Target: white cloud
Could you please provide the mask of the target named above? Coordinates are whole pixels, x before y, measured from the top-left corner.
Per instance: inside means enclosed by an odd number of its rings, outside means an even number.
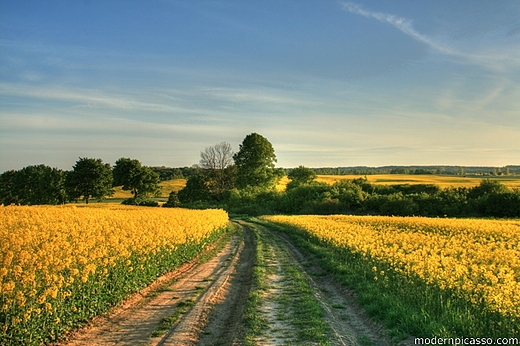
[[[99,107],[105,107],[122,110],[136,110],[156,112],[169,112],[178,111],[189,112],[189,110],[162,103],[145,102],[138,99],[142,98],[142,94],[132,93],[124,95],[120,94],[111,94],[94,89],[57,87],[47,86],[35,86],[5,83],[0,83],[0,95],[23,97],[54,101],[62,101],[74,103],[78,106]]]
[[[309,104],[310,102],[300,99],[283,96],[278,93],[261,90],[242,89],[228,88],[217,87],[213,88],[206,88],[201,91],[215,98],[241,103],[242,102],[255,103],[259,102],[261,103],[265,102],[283,104]]]
[[[51,134],[56,132],[74,134],[78,136],[90,136],[93,134],[134,135],[146,137],[150,137],[157,136],[162,137],[182,134],[186,135],[220,133],[226,132],[227,126],[215,124],[164,123],[156,122],[150,119],[137,120],[117,117],[89,116],[60,116],[43,113],[32,114],[22,113],[10,113],[6,114],[0,114],[0,118],[5,132],[47,133]]]
[[[478,37],[477,42],[467,41],[454,41],[446,37],[432,37],[420,33],[414,28],[412,19],[397,16],[392,14],[367,10],[360,5],[352,2],[341,2],[343,10],[348,12],[366,17],[375,19],[383,23],[390,24],[405,34],[426,45],[437,52],[460,59],[464,63],[468,63],[480,66],[495,71],[507,72],[509,68],[520,69],[520,45],[516,44],[512,44],[508,41],[499,42],[496,36],[501,33],[488,34],[487,37]],[[510,34],[504,36],[514,39]]]
[[[413,20],[386,13],[369,11],[363,8],[358,4],[350,2],[344,2],[342,5],[343,9],[351,13],[361,15],[367,18],[374,18],[381,22],[390,24],[414,39],[425,44],[434,49],[446,54],[455,54],[451,48],[447,47],[416,31],[412,24]]]

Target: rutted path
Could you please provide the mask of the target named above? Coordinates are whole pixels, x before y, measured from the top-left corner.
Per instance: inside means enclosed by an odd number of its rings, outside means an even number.
[[[76,346],[85,345],[292,345],[391,345],[382,328],[372,322],[354,302],[352,294],[321,273],[321,269],[306,259],[284,234],[254,223],[239,221],[241,232],[235,233],[219,253],[204,264],[190,263],[161,279],[162,283],[143,292],[110,316],[96,319],[92,326],[76,333],[64,345]]]
[[[89,345],[193,345],[197,343],[202,329],[206,324],[208,316],[214,304],[218,304],[223,298],[230,295],[229,289],[235,280],[252,276],[247,271],[252,265],[254,244],[251,244],[251,237],[247,234],[243,235],[235,234],[220,252],[208,262],[201,264],[191,263],[186,265],[161,280],[167,283],[136,298],[125,307],[119,309],[109,317],[96,319],[90,328],[85,328],[77,333],[65,344],[70,346]],[[248,290],[247,283],[241,282],[237,287],[243,288],[245,294],[239,291],[238,295],[246,296]],[[245,268],[245,271],[237,275],[237,268]],[[233,312],[229,312],[227,316],[233,316]],[[221,317],[227,314],[221,313]]]
[[[354,303],[352,294],[322,274],[320,268],[308,261],[283,233],[277,232],[255,224],[260,239],[264,246],[263,251],[268,274],[266,280],[269,284],[264,291],[264,300],[259,309],[262,315],[268,322],[268,327],[256,340],[258,345],[318,344],[337,345],[392,345],[382,329],[368,318],[365,312]],[[324,337],[302,334],[301,328],[306,328],[305,321],[298,321],[297,300],[298,290],[305,292],[308,288],[313,292],[305,298],[313,299],[320,305],[322,312],[321,320],[326,324]],[[296,283],[300,275],[307,284]],[[321,341],[312,341],[313,338]]]

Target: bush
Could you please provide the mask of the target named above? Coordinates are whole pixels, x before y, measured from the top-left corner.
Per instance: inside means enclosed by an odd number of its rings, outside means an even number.
[[[273,190],[258,188],[259,189],[251,188],[244,189],[234,189],[229,191],[226,197],[227,208],[228,212],[239,214],[245,214],[255,216],[259,215],[272,214],[276,213],[280,211],[281,193]]]
[[[498,217],[520,217],[520,193],[506,192],[504,193],[493,193],[479,199],[479,206],[480,212],[486,215]]]
[[[439,210],[440,216],[447,216],[452,217],[463,216],[467,216],[471,214],[470,207],[468,203],[468,188],[462,187],[456,188],[453,187],[442,190],[439,195],[441,205]]]
[[[287,191],[283,197],[281,203],[281,207],[284,213],[304,214],[313,213],[315,206],[320,204],[333,197],[334,193],[332,186],[328,184],[319,182],[315,182],[308,184],[303,184]]]
[[[363,187],[360,185],[353,182],[347,181],[342,181],[334,184],[333,186],[336,193],[339,201],[345,210],[345,211],[356,212],[361,210],[364,201],[368,195],[368,193],[363,191]]]
[[[365,206],[365,210],[374,213],[374,212],[381,215],[396,216],[407,216],[416,215],[419,211],[419,207],[414,201],[412,197],[403,195],[402,193],[395,193],[390,195],[371,195],[366,201]]]
[[[144,201],[140,201],[138,205],[140,206],[157,207],[159,206],[159,203],[157,201],[151,200],[142,200]]]
[[[163,203],[163,207],[179,207],[181,203],[178,197],[178,193],[174,191],[171,191],[168,198],[167,202],[164,205]]]
[[[198,175],[194,175],[188,178],[186,185],[183,189],[179,191],[178,196],[180,202],[185,203],[189,203],[203,201],[208,201],[212,199],[209,187],[208,186],[208,182],[206,177],[200,174]]]

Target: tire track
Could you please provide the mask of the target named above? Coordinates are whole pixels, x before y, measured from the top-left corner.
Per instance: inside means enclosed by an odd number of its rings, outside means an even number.
[[[115,345],[158,345],[162,346],[181,345],[291,345],[369,345],[388,346],[392,344],[386,336],[382,327],[372,321],[354,301],[354,295],[347,289],[338,284],[329,276],[315,276],[322,271],[316,263],[303,255],[285,233],[251,222],[239,221],[241,232],[234,235],[219,253],[204,264],[189,263],[153,285],[164,285],[160,290],[148,288],[112,316],[98,319],[93,327],[82,330],[63,345],[74,346]],[[323,323],[330,328],[321,338],[319,342],[301,336],[302,320],[298,320],[298,301],[302,301],[302,289],[307,290],[304,301],[318,302],[323,312]],[[253,335],[246,324],[245,310],[253,294],[260,294],[260,303],[254,309],[265,325]],[[181,304],[190,301],[192,305],[160,336],[151,337],[162,321],[178,311]],[[254,283],[253,274],[254,269],[264,271],[263,284]],[[300,286],[303,280],[306,287]]]
[[[218,254],[209,261],[201,264],[193,262],[168,275],[168,279],[161,280],[166,282],[176,281],[158,290],[149,289],[139,295],[134,296],[131,303],[126,304],[108,317],[96,319],[91,327],[79,331],[66,342],[60,344],[72,346],[117,345],[173,345],[194,344],[195,340],[191,340],[197,328],[202,328],[203,321],[202,316],[212,296],[219,294],[220,288],[226,284],[236,263],[237,254],[241,252],[244,244],[241,236],[235,235]],[[186,314],[193,314],[200,317],[192,327],[194,331],[187,334],[168,332],[166,336],[158,337],[151,336],[158,328],[163,320],[175,313],[180,303],[194,298],[198,303]],[[190,341],[185,343],[175,341],[175,337],[189,335]],[[146,294],[151,294],[151,298],[142,298]],[[181,320],[185,320],[184,315]]]
[[[238,253],[227,268],[218,277],[207,291],[200,298],[197,303],[169,333],[158,345],[170,346],[177,345],[241,345],[244,331],[242,317],[251,286],[252,270],[254,263],[255,243],[251,231],[245,226],[243,230],[244,240],[239,247]]]
[[[329,276],[315,275],[322,272],[317,264],[307,259],[290,240],[284,233],[266,227],[258,226],[263,235],[270,243],[277,255],[277,260],[295,268],[304,275],[313,292],[314,299],[321,305],[324,313],[324,320],[329,326],[332,332],[329,338],[329,345],[369,345],[388,346],[393,345],[382,326],[374,322],[363,309],[358,306],[354,299],[354,295],[347,289],[338,284]]]

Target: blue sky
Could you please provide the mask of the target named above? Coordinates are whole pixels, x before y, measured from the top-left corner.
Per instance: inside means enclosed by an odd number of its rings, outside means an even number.
[[[236,149],[247,134],[256,132],[266,137],[275,147],[279,167],[369,166],[396,165],[491,165],[520,164],[520,1],[329,1],[325,0],[203,1],[174,0],[138,1],[0,1],[0,172],[40,163],[69,170],[79,157],[96,157],[112,164],[120,157],[138,158],[144,165],[187,166],[198,163],[202,149],[226,140]]]

